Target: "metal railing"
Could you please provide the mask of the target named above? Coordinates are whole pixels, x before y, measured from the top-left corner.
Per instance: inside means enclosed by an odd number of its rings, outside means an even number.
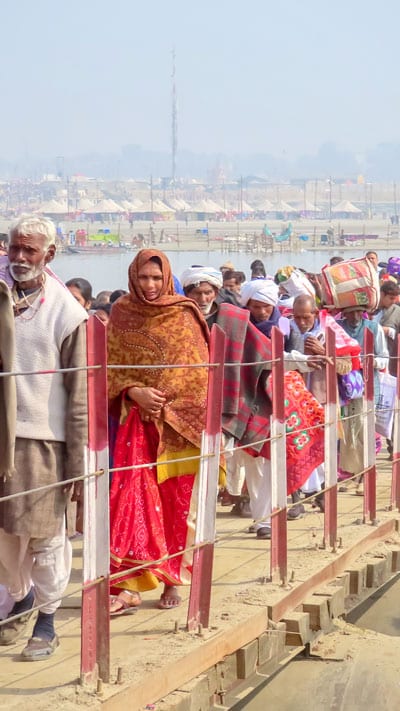
[[[109,473],[118,469],[108,467],[107,368],[128,367],[115,365],[107,366],[105,327],[96,317],[90,317],[87,327],[87,366],[80,368],[87,371],[89,419],[87,469],[82,475],[49,485],[0,497],[0,502],[82,481],[84,490],[83,583],[64,598],[82,591],[81,634],[81,680],[90,680],[98,674],[106,683],[110,675],[109,583],[122,577],[120,573],[110,574],[109,527]],[[210,613],[214,544],[236,534],[236,530],[222,536],[215,534],[216,509],[220,455],[232,451],[221,447],[222,388],[225,368],[239,365],[235,363],[224,363],[225,336],[219,327],[213,327],[211,339],[210,362],[192,367],[208,367],[209,377],[206,423],[199,455],[174,459],[172,463],[187,461],[199,462],[199,486],[195,542],[183,550],[154,561],[147,561],[122,572],[134,574],[179,555],[193,554],[192,576],[187,621],[188,630],[208,625]],[[274,327],[272,333],[272,355],[264,364],[272,373],[272,411],[269,430],[254,445],[270,444],[272,494],[270,566],[271,579],[287,583],[287,509],[287,481],[283,474],[286,462],[286,436],[284,378],[284,345],[282,333]],[[324,545],[336,551],[338,526],[337,503],[338,466],[337,449],[339,416],[338,412],[335,339],[334,332],[326,328],[326,398],[324,423],[295,431],[302,432],[306,429],[324,428],[325,501],[324,524]],[[351,478],[364,477],[363,523],[374,524],[376,519],[376,483],[374,373],[373,336],[366,328],[363,363],[364,391],[362,412],[364,436],[363,469]],[[392,479],[389,507],[400,510],[400,360],[397,359],[398,378],[394,415]],[[156,462],[117,468],[131,475],[139,468],[157,466]],[[0,376],[28,376],[33,372],[4,373]],[[141,366],[149,368],[191,367],[184,365]],[[253,363],[240,363],[240,367],[250,367]],[[42,375],[56,371],[40,371]]]

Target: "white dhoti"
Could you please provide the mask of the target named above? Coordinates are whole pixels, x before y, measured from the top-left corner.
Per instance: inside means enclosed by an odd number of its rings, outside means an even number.
[[[242,450],[234,450],[234,442],[233,438],[228,438],[224,446],[226,462],[226,487],[230,495],[235,496],[239,496],[242,494],[242,490],[245,479],[245,470],[242,455]]]
[[[270,461],[261,456],[257,457],[253,457],[242,450],[236,453],[240,456],[240,460],[245,469],[245,476],[250,502],[250,507],[253,517],[259,528],[267,526],[269,527],[271,523],[271,508],[272,504],[271,493],[271,468]]]
[[[305,481],[301,487],[301,491],[307,495],[312,493],[321,491],[325,478],[324,468],[324,464],[321,464],[313,470],[309,478]]]
[[[61,603],[61,598],[67,587],[70,575],[72,562],[72,547],[65,530],[64,521],[60,535],[49,538],[30,538],[26,535],[7,534],[4,529],[0,529],[0,583],[6,587],[14,602],[21,601],[34,585],[35,603],[46,614],[53,614]]]

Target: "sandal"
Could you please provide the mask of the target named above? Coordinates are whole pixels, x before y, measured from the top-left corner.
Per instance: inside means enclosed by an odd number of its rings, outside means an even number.
[[[117,596],[112,596],[110,599],[110,617],[114,617],[131,614],[134,614],[142,601],[139,592],[127,590],[122,590]],[[114,605],[118,605],[116,609],[112,609]]]
[[[176,592],[172,592],[174,589],[174,585],[170,588],[161,595],[160,600],[158,604],[158,609],[173,609],[180,606],[182,601],[180,596]]]

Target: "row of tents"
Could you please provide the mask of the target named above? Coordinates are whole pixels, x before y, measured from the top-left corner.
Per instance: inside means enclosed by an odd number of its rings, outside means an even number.
[[[265,200],[254,207],[243,201],[235,207],[225,207],[210,199],[203,199],[191,205],[183,199],[174,198],[166,202],[158,199],[148,202],[122,200],[118,203],[111,199],[104,199],[94,202],[86,198],[82,198],[76,201],[58,201],[54,199],[48,201],[39,206],[36,212],[49,215],[64,215],[72,213],[83,213],[87,215],[112,214],[128,214],[132,215],[157,214],[171,216],[176,213],[212,215],[233,213],[240,214],[270,213],[285,214],[306,213],[310,215],[321,213],[322,210],[307,200],[297,207],[281,200],[274,204],[270,200]],[[329,210],[333,214],[362,214],[361,210],[349,201],[343,200]]]

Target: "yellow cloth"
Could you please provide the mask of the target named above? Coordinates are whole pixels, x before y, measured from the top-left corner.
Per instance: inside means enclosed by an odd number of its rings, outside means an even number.
[[[200,457],[200,449],[196,448],[187,448],[177,452],[165,451],[157,458],[157,479],[158,483],[161,483],[167,479],[182,475],[191,474],[199,469],[199,464],[200,460],[178,461],[174,462],[175,459],[179,460],[188,457]],[[169,462],[167,465],[162,462]]]

